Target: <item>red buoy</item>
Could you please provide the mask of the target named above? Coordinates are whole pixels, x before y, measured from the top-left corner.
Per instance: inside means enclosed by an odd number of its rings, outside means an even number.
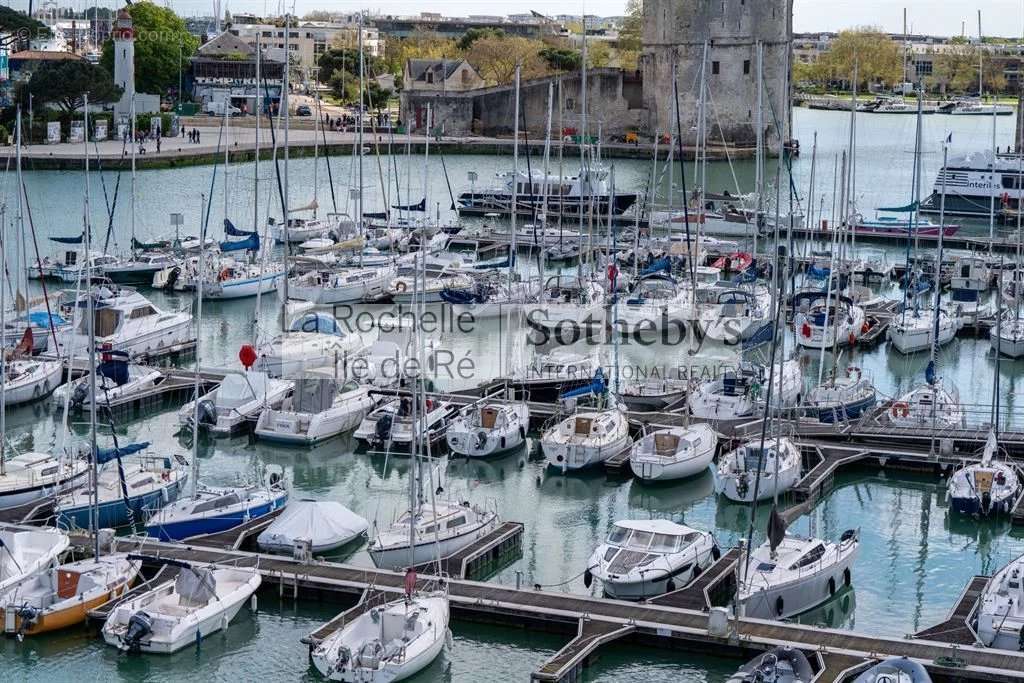
[[[257,359],[257,353],[254,347],[248,343],[241,346],[239,353],[239,359],[243,365],[247,370],[253,366]]]

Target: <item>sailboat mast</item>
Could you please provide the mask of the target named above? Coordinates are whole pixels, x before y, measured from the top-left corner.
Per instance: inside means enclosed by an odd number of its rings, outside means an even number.
[[[95,310],[95,300],[92,285],[92,263],[88,256],[91,250],[91,235],[89,179],[90,163],[88,141],[89,136],[88,95],[83,97],[84,125],[84,240],[86,255],[85,261],[89,352],[89,411],[90,425],[89,430],[90,456],[90,530],[93,534],[94,556],[99,557],[98,475],[97,454],[97,435],[96,428],[97,420]]]
[[[286,318],[289,296],[289,287],[288,283],[290,248],[289,221],[290,208],[289,169],[290,152],[289,139],[290,120],[289,109],[290,104],[289,100],[290,44],[289,36],[290,30],[290,14],[285,13],[284,46],[284,59],[281,95],[279,100],[284,119],[283,143],[284,147],[283,195],[284,199],[282,234],[284,238],[283,250],[284,274],[281,280],[282,329],[286,330],[288,325]]]
[[[263,111],[263,98],[260,91],[261,75],[261,51],[260,36],[257,32],[255,49],[256,53],[255,76],[256,80],[255,103],[256,114],[255,125],[254,186],[253,219],[253,230],[259,232],[259,185],[260,177],[259,173],[260,155],[260,122]]]
[[[359,71],[359,100],[357,134],[358,153],[357,168],[358,187],[357,204],[359,235],[363,236],[363,228],[364,200],[363,196],[364,188],[364,137],[365,115],[364,103],[365,98],[364,89],[364,55],[362,21],[362,14],[360,14],[358,33]],[[389,213],[385,204],[385,212]]]
[[[6,382],[0,379],[0,476],[5,476],[6,418]],[[0,207],[0,269],[6,270],[6,246],[7,242],[6,203],[2,203]],[[0,284],[0,330],[6,331],[6,295],[7,287]],[[5,378],[6,374],[6,354],[5,349],[0,349],[0,378]],[[17,114],[19,122],[18,131],[20,134],[20,108]]]
[[[516,251],[517,233],[517,218],[519,177],[520,93],[521,63],[517,61],[514,73],[514,108],[513,117],[514,121],[513,130],[513,172],[510,214],[511,231],[510,236],[509,269],[509,285],[512,286],[514,277],[515,267],[514,263]],[[528,182],[532,183],[532,178],[528,178]],[[532,186],[530,192],[532,200]]]
[[[195,323],[196,335],[194,385],[193,425],[192,464],[192,489],[193,497],[197,497],[198,491],[199,461],[199,422],[201,347],[201,331],[203,292],[204,277],[198,277],[196,283],[196,318]],[[207,219],[203,218],[200,229],[199,251],[197,268],[200,273],[204,272],[205,243],[207,226]],[[205,209],[207,199],[205,194],[201,194],[201,216],[208,216]],[[281,306],[287,306],[286,299]]]
[[[131,151],[130,218],[131,236],[131,251],[133,259],[136,257],[136,193],[137,189],[136,180],[136,149],[135,138],[136,104],[134,93],[131,99],[131,121],[132,141],[130,145]]]

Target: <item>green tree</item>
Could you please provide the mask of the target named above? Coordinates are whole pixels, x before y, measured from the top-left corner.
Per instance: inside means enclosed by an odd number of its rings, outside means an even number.
[[[33,73],[27,87],[36,103],[53,103],[70,113],[83,105],[85,94],[89,96],[90,103],[100,104],[115,101],[121,97],[122,89],[114,83],[110,75],[100,67],[84,61],[74,60],[55,61],[43,62]]]
[[[538,53],[552,70],[570,72],[579,70],[581,65],[581,55],[580,51],[574,49],[551,46],[541,49]]]
[[[588,42],[587,50],[588,66],[592,68],[597,68],[608,67],[611,63],[612,56],[610,47],[607,42],[598,40]]]
[[[24,30],[22,37],[27,40],[33,38],[44,38],[50,35],[50,30],[45,24],[18,11],[6,6],[0,6],[0,31],[7,33],[16,34]]]
[[[851,82],[856,68],[860,88],[873,82],[893,85],[903,81],[903,56],[901,46],[878,28],[864,27],[851,30],[842,31],[832,43],[828,52],[819,58],[821,73],[832,79]]]
[[[949,90],[960,93],[977,93],[979,82],[979,62],[982,68],[983,87],[986,92],[1002,91],[1006,86],[1006,80],[1003,71],[1004,63],[986,58],[987,54],[981,53],[976,45],[958,44],[942,53],[936,61],[935,68],[940,78],[945,81]]]
[[[133,20],[135,35],[135,86],[137,91],[158,94],[163,94],[178,86],[179,69],[184,70],[188,68],[188,61],[198,47],[199,41],[187,31],[184,21],[170,9],[158,6],[147,0],[133,4],[127,8]],[[101,64],[109,73],[113,73],[114,55],[112,39],[103,45]]]
[[[382,88],[376,81],[371,80],[367,83],[367,87],[364,90],[364,103],[368,110],[380,110],[386,108],[389,101],[393,94],[391,90],[386,88]]]
[[[643,0],[627,0],[625,16],[621,25],[618,38],[618,47],[622,50],[639,52],[642,47]]]
[[[358,81],[345,71],[339,69],[332,74],[330,78],[326,81],[331,91],[332,96],[341,103],[347,103],[358,99]]]
[[[471,28],[465,32],[462,36],[456,43],[457,48],[464,52],[469,50],[476,41],[482,38],[492,37],[497,38],[501,38],[505,37],[505,33],[503,29],[487,28]]]

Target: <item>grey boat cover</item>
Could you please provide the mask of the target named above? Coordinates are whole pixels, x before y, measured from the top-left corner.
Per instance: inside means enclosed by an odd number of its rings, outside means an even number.
[[[882,661],[861,674],[855,679],[853,683],[886,683],[891,682],[895,683],[901,681],[901,674],[914,683],[931,683],[932,679],[923,666],[916,662],[903,657],[897,657]]]
[[[179,596],[179,601],[183,604],[195,606],[204,606],[216,597],[216,580],[212,571],[204,567],[190,567],[180,572],[176,580],[175,591]]]
[[[257,542],[261,548],[268,551],[291,552],[297,539],[309,539],[314,552],[325,552],[344,545],[367,531],[369,524],[367,520],[335,501],[300,500],[291,503],[279,517],[257,537]]]
[[[778,683],[810,683],[814,677],[814,672],[806,657],[800,650],[783,646],[779,646],[756,657],[743,666],[729,679],[727,683],[753,683],[766,680],[772,680]]]

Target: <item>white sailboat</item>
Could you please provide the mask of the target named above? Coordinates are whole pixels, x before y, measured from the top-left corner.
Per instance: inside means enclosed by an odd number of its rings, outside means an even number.
[[[7,602],[24,582],[47,570],[69,548],[70,540],[66,534],[53,528],[34,530],[0,529],[0,545],[4,549],[0,556],[0,600]]]
[[[644,436],[633,445],[629,458],[630,467],[635,476],[644,481],[660,481],[681,479],[698,475],[708,470],[711,465],[718,446],[718,435],[708,424],[696,424],[688,427],[676,427],[656,431]]]
[[[785,493],[799,481],[802,461],[800,451],[791,440],[785,437],[764,439],[763,446],[760,439],[752,440],[725,454],[718,463],[715,484],[717,493],[737,502],[751,502],[769,499]]]
[[[472,404],[461,410],[457,416],[453,418],[446,431],[446,437],[449,448],[456,454],[475,457],[482,457],[510,451],[518,448],[524,443],[529,424],[529,408],[526,402],[509,403],[484,401]]]
[[[1020,649],[1021,635],[1024,631],[1024,554],[1009,563],[995,574],[985,588],[979,604],[977,618],[977,632],[979,640],[987,647],[1016,651]]]
[[[964,465],[951,475],[947,487],[947,499],[956,513],[978,516],[1011,512],[1021,489],[1021,484],[1016,467],[1011,462],[995,460],[998,454],[998,441],[994,431],[989,433],[980,462]]]

